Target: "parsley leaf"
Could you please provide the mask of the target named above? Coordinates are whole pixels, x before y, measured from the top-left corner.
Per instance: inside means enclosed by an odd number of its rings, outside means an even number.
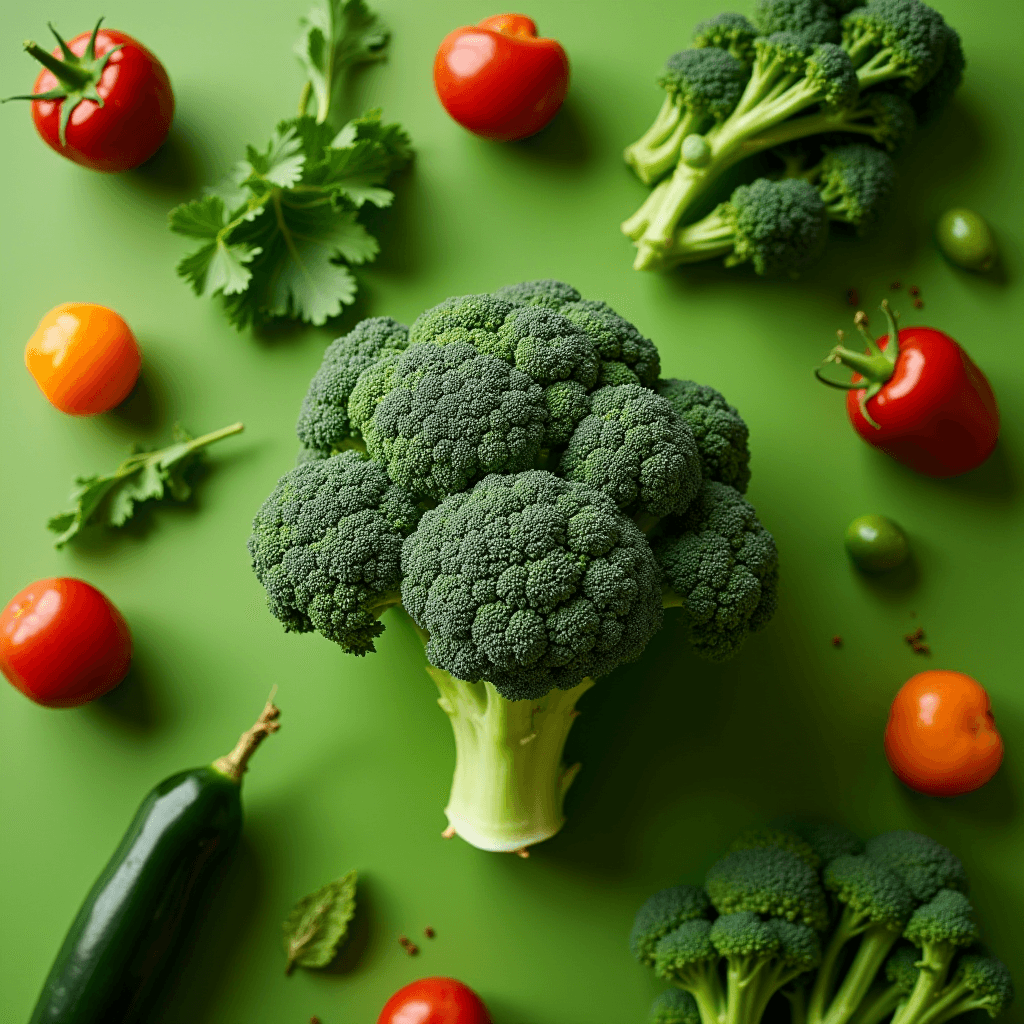
[[[157,451],[135,450],[111,475],[78,477],[70,499],[74,508],[54,516],[47,523],[48,528],[58,534],[54,547],[61,548],[88,525],[96,523],[113,527],[121,527],[133,516],[136,504],[150,500],[159,500],[169,496],[177,501],[186,501],[192,492],[188,477],[201,459],[206,446],[225,437],[238,433],[244,428],[240,422],[194,439],[176,425],[174,431],[174,444]]]
[[[351,871],[343,877],[326,885],[300,900],[289,914],[283,925],[287,958],[286,973],[290,974],[296,965],[311,968],[325,967],[332,961],[355,910],[355,894],[357,882],[357,872]]]

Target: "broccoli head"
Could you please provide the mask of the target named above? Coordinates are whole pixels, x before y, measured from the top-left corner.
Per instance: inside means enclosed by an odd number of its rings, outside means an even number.
[[[830,823],[788,820],[783,823],[785,831],[797,836],[806,842],[818,857],[821,864],[826,865],[840,855],[863,853],[864,843],[854,834],[843,828]]]
[[[497,288],[494,294],[498,299],[517,305],[537,305],[559,310],[566,304],[580,301],[581,295],[575,288],[563,282],[552,279],[540,279]]]
[[[948,25],[944,25],[945,45],[943,59],[934,76],[912,96],[911,102],[918,120],[922,124],[928,123],[935,119],[945,108],[960,85],[966,65],[966,61],[959,34]]]
[[[307,448],[327,452],[360,435],[352,428],[348,414],[348,404],[351,393],[361,373],[376,362],[384,352],[403,350],[408,342],[408,328],[387,317],[376,317],[362,321],[348,334],[336,340],[326,349],[321,367],[313,377],[301,408],[297,426],[299,441]]]
[[[570,322],[590,338],[601,361],[598,383],[638,383],[652,388],[660,372],[660,359],[657,347],[630,323],[601,301],[582,300],[564,305],[560,311]],[[608,380],[611,373],[628,372],[628,379],[617,381]]]
[[[729,851],[763,848],[782,848],[795,853],[802,858],[814,869],[818,869],[821,861],[811,845],[793,833],[778,829],[756,829],[744,833],[730,844]]]
[[[800,36],[809,42],[821,42],[838,43],[840,38],[840,25],[828,3],[823,0],[756,0],[753,20],[762,35],[766,36],[778,32],[790,32]]]
[[[691,429],[700,454],[704,479],[726,484],[745,494],[750,478],[749,429],[736,409],[727,403],[721,393],[709,386],[672,378],[658,381],[656,391],[668,401]]]
[[[665,574],[666,583],[672,593],[665,603],[682,605],[688,611],[693,643],[699,653],[713,660],[723,660],[735,654],[748,633],[762,628],[773,616],[777,600],[778,557],[774,539],[758,520],[755,510],[732,487],[712,481],[705,482],[685,515],[667,521],[666,534],[655,542],[655,554]]]
[[[432,664],[467,682],[487,680],[509,701],[534,699],[555,688],[570,689],[587,677],[601,677],[622,662],[636,659],[661,624],[660,573],[644,534],[603,493],[538,470],[486,477],[471,491],[451,496],[426,514],[404,547],[402,600],[416,624],[430,635],[426,651]]]
[[[291,631],[306,632],[317,630],[349,652],[360,655],[375,650],[373,639],[384,630],[378,619],[385,608],[398,603],[401,580],[401,550],[404,537],[415,528],[420,512],[406,493],[391,482],[383,468],[358,452],[347,451],[329,458],[305,462],[284,475],[255,517],[248,546],[254,571],[267,592],[269,610]]]
[[[909,830],[896,830],[873,837],[865,846],[866,855],[881,864],[903,881],[918,902],[931,900],[941,889],[953,889],[966,892],[968,883],[966,872],[961,861],[943,845],[929,837]]]
[[[895,184],[896,173],[894,161],[884,152],[869,145],[855,143],[824,150],[825,154],[820,164],[810,172],[810,178],[817,186],[825,204],[830,220],[847,223],[861,231],[875,224],[889,203]]]
[[[705,877],[705,888],[714,907],[721,914],[734,914],[745,911],[797,921],[813,928],[823,929],[828,917],[825,897],[816,872],[799,853],[779,847],[762,847],[737,850],[728,853],[710,868]]]
[[[654,969],[656,975],[687,991],[694,997],[701,1012],[702,1020],[715,1020],[726,1003],[718,971],[719,954],[711,940],[712,923],[704,919],[694,919],[684,923],[661,938],[655,946]]]
[[[637,912],[630,938],[630,948],[637,960],[652,967],[655,959],[655,946],[662,937],[686,921],[709,917],[711,904],[703,887],[692,885],[680,885],[659,891],[647,900]]]
[[[691,431],[669,402],[655,392],[637,385],[600,388],[591,395],[591,411],[576,428],[562,457],[559,471],[566,479],[583,483],[606,494],[628,515],[645,514],[656,519],[674,513],[685,512],[701,485],[700,457]]]
[[[712,47],[725,50],[748,66],[753,62],[753,41],[759,34],[757,29],[744,15],[726,12],[711,17],[698,23],[693,31],[692,47]]]
[[[847,915],[849,931],[854,934],[874,924],[879,924],[898,935],[902,930],[915,906],[913,894],[899,877],[879,863],[864,855],[851,855],[838,856],[825,867],[823,878],[825,889],[832,893]]]
[[[929,952],[949,948],[951,957],[954,948],[971,946],[980,937],[972,905],[962,892],[952,889],[940,889],[930,901],[918,907],[914,912],[904,930],[904,937],[922,949],[927,962]]]
[[[998,958],[984,954],[968,952],[959,957],[951,984],[941,993],[942,1006],[940,1011],[929,1018],[939,1024],[955,1016],[975,1010],[983,1010],[994,1019],[1013,1002],[1014,990],[1011,975],[1005,964]]]
[[[697,1005],[693,997],[687,992],[674,988],[664,990],[655,1000],[650,1011],[649,1024],[701,1024],[701,1019]]]
[[[375,405],[372,416],[360,425],[370,457],[386,468],[390,477],[418,501],[439,501],[452,492],[462,491],[490,472],[516,472],[532,466],[541,448],[548,416],[542,389],[523,373],[463,342],[440,347],[416,342],[399,356],[387,378],[387,388]]]

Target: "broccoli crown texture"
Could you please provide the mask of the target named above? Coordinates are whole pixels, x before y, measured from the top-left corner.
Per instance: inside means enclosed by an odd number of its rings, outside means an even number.
[[[763,36],[783,31],[797,34],[809,42],[823,42],[838,43],[840,36],[840,25],[829,5],[823,0],[756,0],[753,20]]]
[[[770,922],[779,939],[778,960],[787,968],[794,971],[803,972],[812,970],[818,966],[821,960],[821,945],[817,932],[808,925],[779,918],[771,918]]]
[[[405,349],[408,341],[408,328],[387,317],[376,317],[362,321],[349,334],[337,339],[326,349],[321,367],[313,377],[301,408],[297,426],[298,437],[304,446],[326,452],[355,435],[348,416],[348,404],[351,393],[361,373],[376,362],[385,351]]]
[[[919,122],[923,124],[934,120],[943,110],[961,84],[966,63],[961,41],[957,32],[948,25],[944,25],[945,47],[942,61],[933,77],[919,90],[913,95],[911,101]]]
[[[451,496],[425,515],[403,549],[402,600],[415,622],[431,636],[426,649],[431,663],[470,683],[486,678],[508,700],[536,699],[554,688],[570,689],[586,677],[602,676],[622,662],[636,659],[661,624],[660,573],[644,534],[604,494],[536,469],[517,474],[487,476],[471,491]]]
[[[896,174],[894,162],[886,153],[870,145],[856,143],[827,149],[821,162],[815,170],[815,179],[831,219],[845,222],[862,229],[876,222],[888,204],[894,188]]]
[[[800,75],[805,72],[807,59],[814,46],[808,38],[791,31],[782,30],[759,36],[754,40],[755,54],[755,71],[760,75],[766,77],[783,74]]]
[[[813,928],[824,928],[827,918],[825,895],[818,881],[817,872],[797,853],[777,847],[738,850],[728,853],[709,869],[705,878],[705,886],[713,906],[723,915],[745,911],[784,918],[789,921],[798,921]]]
[[[782,848],[795,853],[807,862],[810,867],[817,869],[820,865],[820,859],[811,846],[798,836],[790,832],[777,829],[759,829],[745,832],[730,844],[729,852],[745,849],[774,848]]]
[[[655,947],[655,973],[661,978],[683,984],[717,965],[719,955],[711,940],[712,923],[704,919],[692,919],[674,929],[658,941]]]
[[[908,830],[895,830],[872,838],[865,846],[865,853],[899,877],[910,890],[916,900],[922,902],[932,899],[940,889],[955,889],[966,893],[968,884],[967,875],[962,863],[951,851],[930,837]]]
[[[362,430],[369,456],[386,467],[390,477],[417,500],[440,500],[450,493],[463,490],[490,472],[516,472],[532,466],[540,450],[548,417],[542,389],[523,373],[463,342],[439,347],[416,342],[400,355],[387,379],[387,387]]]
[[[799,179],[772,181],[762,178],[749,185],[737,186],[728,202],[719,208],[722,217],[731,224],[735,233],[733,252],[725,261],[729,266],[751,261],[757,273],[763,275],[798,269],[813,261],[820,253],[827,237],[828,221],[825,205],[817,190],[807,182]]]
[[[556,312],[541,305],[517,305],[488,294],[452,298],[420,315],[410,329],[410,341],[443,345],[459,342],[471,344],[482,353],[499,358],[525,373],[538,384],[545,385],[562,380],[576,380],[588,389],[596,383],[598,375],[598,357],[589,338]]]
[[[843,45],[858,68],[877,72],[872,81],[893,78],[904,79],[909,91],[917,91],[935,75],[943,62],[947,40],[944,20],[938,12],[918,0],[870,0],[865,6],[856,8],[842,18]]]
[[[703,887],[692,885],[679,885],[659,891],[649,898],[638,910],[630,936],[630,947],[633,954],[638,960],[651,966],[654,962],[654,947],[663,936],[685,922],[710,916],[711,904]]]
[[[698,651],[712,660],[722,660],[734,654],[749,632],[762,628],[773,616],[777,600],[778,558],[774,539],[757,518],[754,509],[732,487],[712,481],[705,483],[684,516],[671,519],[666,528],[668,535],[655,543],[655,552],[667,582],[688,611],[693,642]]]
[[[757,914],[749,911],[722,914],[713,922],[709,935],[712,944],[719,954],[727,958],[754,957],[764,958],[777,953],[780,947],[780,938],[770,922],[763,921]]]
[[[848,908],[856,920],[881,924],[893,931],[901,931],[915,906],[913,895],[899,877],[879,863],[862,854],[840,856],[831,861],[824,870],[823,880],[825,888],[834,894],[839,903]]]
[[[576,428],[562,457],[560,471],[565,478],[585,484],[608,495],[627,514],[644,513],[659,518],[669,514],[685,512],[701,484],[700,456],[690,428],[668,401],[653,391],[633,384],[598,389],[591,396],[591,411]]]
[[[653,386],[660,372],[660,358],[656,346],[632,325],[603,302],[594,300],[580,300],[563,306],[559,311],[576,327],[589,337],[601,361],[600,377],[605,377],[617,367],[628,371],[631,379],[615,383],[639,383],[648,387]]]
[[[697,47],[713,47],[729,51],[732,55],[748,66],[753,60],[753,42],[759,33],[757,29],[745,16],[736,13],[724,12],[697,23],[692,36],[692,46]]]
[[[749,430],[736,409],[714,388],[691,381],[668,379],[657,382],[656,391],[670,403],[691,429],[700,453],[703,479],[717,481],[731,486],[741,493],[746,491],[750,478]]]
[[[700,1024],[701,1019],[697,1005],[692,995],[680,989],[670,988],[662,992],[654,1001],[651,1008],[649,1020],[651,1024]]]
[[[545,434],[545,444],[549,447],[566,445],[579,423],[590,411],[590,394],[582,385],[575,381],[562,381],[548,386],[544,391],[544,401],[548,416]]]
[[[913,107],[905,98],[897,94],[884,91],[872,91],[861,96],[849,117],[850,128],[861,130],[891,153],[897,153],[905,147],[916,130],[917,120]]]
[[[785,831],[794,834],[806,842],[819,858],[821,864],[828,864],[837,857],[847,854],[858,854],[864,852],[864,843],[860,838],[847,830],[829,823],[800,821],[786,821],[784,825]]]
[[[267,591],[269,608],[289,631],[306,632],[317,630],[352,654],[363,654],[374,650],[373,638],[383,632],[377,616],[390,604],[397,602],[401,576],[401,549],[404,536],[415,528],[420,512],[406,494],[392,483],[381,466],[357,452],[347,451],[327,459],[305,462],[283,476],[254,519],[248,547],[255,573]]]
[[[849,55],[838,45],[831,43],[821,43],[815,47],[807,59],[805,70],[805,76],[809,84],[813,86],[817,95],[822,103],[831,108],[841,108],[847,106],[856,100],[859,90],[857,76]]]
[[[960,957],[952,982],[954,987],[963,991],[963,999],[968,1005],[963,1009],[984,1009],[993,1019],[1013,1002],[1014,988],[1009,970],[1001,960],[991,956],[969,952]]]
[[[885,963],[885,975],[890,984],[895,985],[899,992],[905,995],[910,993],[914,987],[919,973],[918,962],[920,958],[920,951],[914,946],[908,943],[902,942],[895,946]]]
[[[904,930],[904,937],[919,947],[938,945],[961,947],[970,946],[979,939],[979,932],[972,905],[962,892],[952,889],[940,889],[930,901],[918,907],[911,916]]]
[[[721,120],[728,116],[737,104],[748,76],[745,64],[726,50],[712,47],[681,50],[671,55],[667,60],[658,84],[675,99],[678,104],[692,112]]]
[[[557,310],[568,303],[581,301],[581,295],[575,288],[563,282],[552,279],[540,279],[501,287],[493,293],[500,300],[518,305],[538,305]]]

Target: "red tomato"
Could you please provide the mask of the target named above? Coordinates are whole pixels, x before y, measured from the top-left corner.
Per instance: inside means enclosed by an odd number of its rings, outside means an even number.
[[[944,333],[924,326],[897,330],[887,303],[882,306],[890,320],[890,336],[872,340],[866,332],[866,316],[857,314],[871,353],[863,354],[836,345],[829,359],[846,364],[856,371],[847,398],[847,414],[856,431],[864,440],[920,473],[936,477],[948,477],[972,470],[987,459],[996,445],[1000,424],[997,403],[987,379],[957,342]],[[869,387],[857,386],[862,381],[870,382]]]
[[[173,117],[174,99],[167,73],[156,56],[129,35],[113,30],[99,30],[99,23],[92,33],[83,33],[49,53],[32,43],[26,44],[27,51],[46,66],[37,78],[32,96],[18,98],[32,98],[32,117],[40,137],[54,150],[77,163],[99,171],[116,172],[132,169],[150,158],[166,138]]]
[[[432,977],[415,981],[396,992],[388,1001],[381,1012],[377,1024],[492,1024],[486,1008],[478,996],[464,984],[454,979],[442,977]]]
[[[437,93],[445,109],[460,125],[485,138],[501,141],[522,139],[539,131],[552,119],[565,98],[569,79],[569,62],[564,50],[555,40],[537,37],[536,24],[529,18],[515,13],[484,18],[477,26],[463,26],[451,32],[441,43],[434,62],[434,81]]]
[[[121,317],[106,307],[85,303],[67,303],[56,307],[44,316],[26,345],[24,362],[46,398],[59,410],[74,415],[92,415],[107,411],[121,403],[133,389],[141,369],[141,354],[133,333]]]
[[[83,581],[72,578],[39,579],[13,598],[0,615],[0,669],[10,682],[36,703],[49,707],[73,707],[86,703],[109,691],[124,679],[131,661],[132,645],[128,626],[118,610],[100,591]]]
[[[988,695],[979,683],[967,675],[950,671],[926,671],[914,676],[901,688],[893,702],[884,738],[886,756],[893,771],[906,785],[920,792],[935,796],[953,796],[973,791],[988,782],[998,770],[1003,758],[1003,741],[995,726]]]

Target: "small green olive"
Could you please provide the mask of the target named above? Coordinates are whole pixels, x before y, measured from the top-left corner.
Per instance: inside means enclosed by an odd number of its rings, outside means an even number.
[[[988,271],[994,264],[997,253],[994,237],[987,223],[979,214],[964,208],[955,208],[942,213],[937,224],[936,237],[940,250],[955,265],[974,271]]]
[[[864,515],[853,520],[846,530],[845,545],[848,553],[858,568],[868,572],[884,572],[896,568],[905,562],[909,554],[909,545],[905,534],[895,522],[881,515]]]

